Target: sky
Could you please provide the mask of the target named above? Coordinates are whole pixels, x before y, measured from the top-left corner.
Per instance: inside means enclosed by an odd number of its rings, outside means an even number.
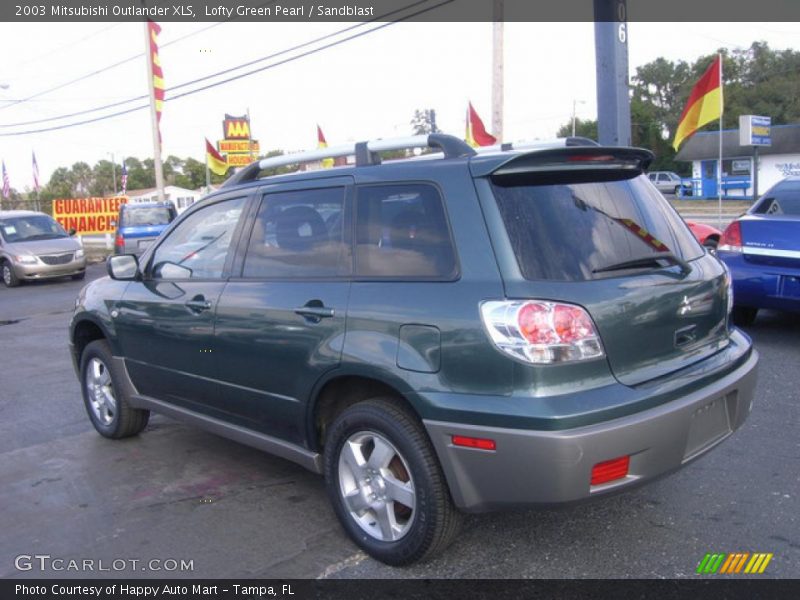
[[[249,109],[253,138],[260,141],[261,151],[314,149],[318,123],[330,145],[367,139],[410,135],[414,109],[435,108],[439,127],[446,133],[463,136],[466,105],[470,100],[488,127],[491,121],[491,23],[396,23],[368,33],[379,23],[352,28],[355,23],[163,23],[159,44],[167,94],[162,120],[163,154],[204,160],[204,136],[215,142],[223,137],[222,122],[225,114],[244,115]],[[16,125],[84,110],[148,94],[143,23],[0,23],[0,134],[59,125],[104,114],[113,110],[36,124]],[[505,78],[504,141],[547,139],[571,119],[574,101],[578,118],[596,118],[594,24],[580,23],[505,23]],[[12,186],[21,192],[32,187],[31,152],[35,151],[43,184],[56,168],[84,161],[92,165],[103,159],[120,161],[123,156],[152,157],[153,147],[149,109],[94,123],[48,132],[0,137],[0,159],[4,159]],[[659,57],[690,62],[719,48],[748,48],[753,41],[766,41],[774,49],[800,49],[800,23],[643,23],[629,22],[629,72]],[[238,74],[363,31],[365,35],[247,77],[183,98],[170,99],[170,88],[329,35],[329,39],[230,74]],[[147,104],[142,100],[114,109],[118,110]],[[44,94],[40,93],[79,78],[83,79]],[[137,58],[110,69],[105,68],[139,54]]]

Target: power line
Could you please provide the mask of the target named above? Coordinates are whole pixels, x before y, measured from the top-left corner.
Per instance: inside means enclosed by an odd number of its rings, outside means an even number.
[[[73,84],[95,76],[115,68],[144,56],[144,51],[92,72],[86,74],[23,98],[10,102],[4,106],[0,106],[0,110],[31,100],[69,86]],[[161,46],[166,47],[225,23],[226,22],[220,22],[190,33],[167,43]],[[2,125],[6,127],[37,123],[36,121],[6,125]],[[38,121],[43,122],[49,120],[55,120],[61,117],[55,117]],[[268,3],[273,3],[278,0],[272,0]],[[136,99],[147,97],[145,96]]]
[[[312,45],[393,15],[427,2],[429,0],[419,0],[417,1],[374,18],[319,37],[272,54],[208,75],[168,88],[167,93],[238,70]],[[4,124],[0,124],[0,128],[10,128],[56,121],[113,108],[148,98],[147,94],[72,113],[28,121]],[[117,66],[132,59],[128,58],[117,64]],[[172,41],[174,43],[186,37]]]
[[[167,96],[165,100],[174,100],[191,95],[277,67],[306,57],[377,31],[431,11],[458,0],[444,0],[437,4],[375,27],[307,51],[295,56],[198,88],[173,96]],[[129,109],[77,122],[39,129],[7,133],[0,133],[0,137],[5,137],[34,134],[64,129],[105,120],[148,108],[149,105],[141,105]],[[169,91],[240,69],[245,66],[266,60],[265,57],[196,80],[175,86],[166,91]],[[429,0],[420,0],[405,7],[398,9],[369,21],[373,22],[386,16],[426,2]],[[131,102],[148,97],[142,96],[119,103],[117,105]],[[291,50],[284,50],[272,56],[282,55]],[[356,26],[352,26],[337,33],[349,30]],[[336,34],[330,34],[322,38],[329,37]],[[313,41],[299,46],[309,45]],[[7,127],[12,125],[3,125]]]

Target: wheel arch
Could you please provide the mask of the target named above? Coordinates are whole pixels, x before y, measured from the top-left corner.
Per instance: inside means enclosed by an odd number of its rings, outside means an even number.
[[[421,422],[420,412],[410,399],[411,391],[407,384],[398,378],[388,378],[369,373],[362,373],[338,371],[330,374],[316,385],[307,408],[306,423],[308,446],[312,451],[322,452],[326,428],[345,409],[359,402],[376,397],[393,397]]]
[[[70,340],[76,360],[76,364],[80,365],[80,358],[87,345],[92,342],[99,339],[105,339],[109,344],[114,355],[118,355],[118,349],[114,338],[109,332],[102,322],[90,316],[86,315],[75,320],[71,327],[71,331]]]

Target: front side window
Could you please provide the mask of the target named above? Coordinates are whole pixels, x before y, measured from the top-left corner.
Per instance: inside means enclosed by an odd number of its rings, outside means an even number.
[[[239,221],[246,199],[238,198],[215,203],[195,212],[178,225],[155,251],[151,264],[151,277],[159,279],[221,278],[233,238],[233,234]]]
[[[345,187],[333,187],[273,193],[265,195],[256,218],[244,262],[243,277],[252,278],[322,277],[331,277],[349,274],[351,262],[344,208]]]
[[[380,277],[453,279],[457,271],[456,260],[441,197],[437,189],[431,184],[405,184],[363,186],[359,188],[357,197],[356,268],[359,276]]]
[[[618,273],[613,266],[669,254],[687,261],[700,257],[704,253],[685,225],[663,197],[641,177],[619,181],[549,185],[493,185],[494,195],[523,276],[531,280],[579,281],[609,276]]]

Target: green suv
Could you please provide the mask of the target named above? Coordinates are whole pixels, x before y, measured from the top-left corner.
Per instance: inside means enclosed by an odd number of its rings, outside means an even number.
[[[184,212],[142,256],[111,256],[107,277],[93,282],[81,291],[70,327],[71,351],[93,427],[110,439],[141,433],[153,410],[286,458],[324,476],[334,509],[348,535],[371,556],[400,566],[433,555],[455,538],[462,512],[571,502],[620,491],[682,467],[725,439],[745,421],[752,407],[758,357],[748,338],[731,324],[731,279],[724,265],[700,246],[677,214],[642,174],[653,154],[642,149],[602,147],[577,137],[529,147],[500,146],[477,152],[455,137],[437,134],[397,140],[381,140],[261,160],[238,172],[219,190]],[[267,168],[348,155],[349,165],[261,178]],[[430,153],[382,163],[381,152],[420,147]]]

